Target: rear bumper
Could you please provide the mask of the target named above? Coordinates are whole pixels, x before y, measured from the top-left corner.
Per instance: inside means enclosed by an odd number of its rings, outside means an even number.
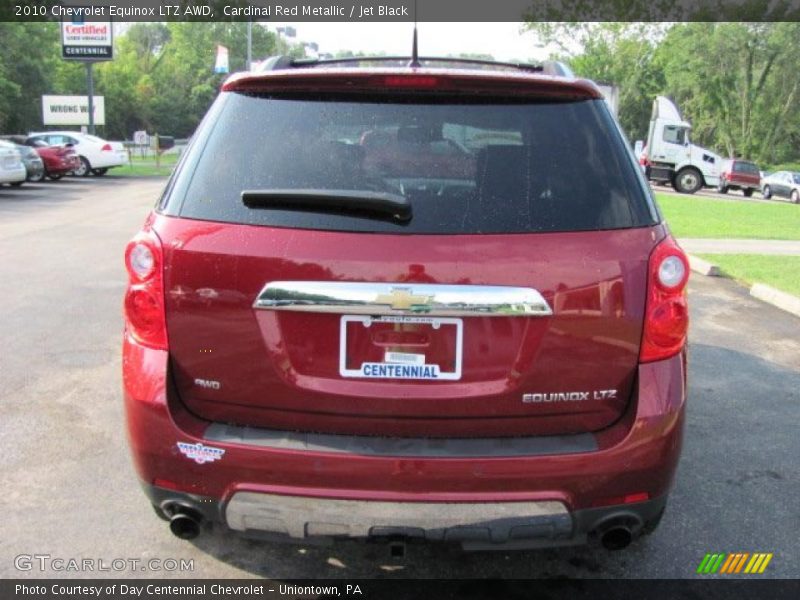
[[[189,511],[205,523],[224,523],[230,529],[252,537],[305,541],[315,543],[339,539],[398,539],[457,543],[467,550],[527,549],[579,545],[600,541],[602,534],[615,527],[625,527],[635,539],[656,525],[666,506],[666,497],[635,503],[569,511],[564,504],[554,501],[473,503],[396,502],[334,499],[241,492],[234,494],[227,502],[145,485],[144,491],[165,519],[177,512]]]
[[[18,167],[7,169],[0,169],[0,183],[16,183],[25,181],[27,174],[26,170],[23,164],[21,162]]]
[[[167,352],[147,349],[126,338],[124,349],[124,390],[130,443],[137,471],[152,502],[158,506],[183,505],[203,514],[206,519],[239,531],[276,533],[294,537],[353,537],[395,535],[457,541],[478,548],[482,545],[548,546],[580,543],[610,519],[628,520],[634,532],[661,513],[673,478],[681,447],[685,402],[685,354],[639,367],[636,394],[625,415],[614,425],[593,435],[591,450],[584,444],[518,446],[526,451],[494,452],[492,444],[454,445],[451,453],[406,450],[344,444],[334,450],[329,444],[261,443],[219,435],[219,428],[190,414],[170,391]]]
[[[736,190],[742,190],[749,189],[757,191],[761,190],[761,183],[744,182],[730,181],[725,181],[725,187]]]
[[[48,174],[57,175],[62,175],[67,174],[81,166],[78,159],[67,159],[57,158],[45,164],[45,170]]]
[[[96,156],[94,161],[91,161],[92,168],[111,168],[121,166],[127,163],[128,159],[126,152],[114,151],[109,152],[104,152],[97,156]]]

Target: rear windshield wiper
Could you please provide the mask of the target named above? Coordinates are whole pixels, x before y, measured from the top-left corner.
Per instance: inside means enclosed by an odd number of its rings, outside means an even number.
[[[241,192],[242,203],[249,208],[271,208],[287,210],[339,213],[351,213],[370,218],[403,222],[409,222],[412,216],[411,204],[404,196],[391,193],[353,190],[293,189],[271,189],[267,190],[245,190]]]

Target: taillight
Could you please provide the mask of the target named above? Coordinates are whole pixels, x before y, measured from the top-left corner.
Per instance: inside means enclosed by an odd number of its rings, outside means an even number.
[[[108,142],[101,147],[101,151],[112,151],[112,148],[110,144]]]
[[[124,307],[127,332],[140,343],[158,349],[167,349],[162,266],[163,258],[161,243],[154,231],[148,230],[139,233],[128,244],[125,251],[125,264],[128,274],[128,285],[125,296]]]
[[[687,257],[671,236],[667,236],[652,252],[649,259],[647,296],[643,336],[640,351],[640,362],[649,362],[666,359],[680,352],[686,341],[689,317],[686,296],[686,286],[689,275],[689,267]]]
[[[383,82],[386,87],[401,88],[434,88],[440,86],[440,79],[434,76],[422,75],[391,75],[385,77]]]

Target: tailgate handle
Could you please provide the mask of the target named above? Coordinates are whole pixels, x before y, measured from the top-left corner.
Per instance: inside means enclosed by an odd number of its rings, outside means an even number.
[[[266,284],[255,301],[254,308],[268,310],[379,316],[404,315],[453,317],[466,316],[501,317],[520,316],[552,316],[552,310],[541,294],[533,288],[504,286],[383,283],[314,281],[275,281]]]

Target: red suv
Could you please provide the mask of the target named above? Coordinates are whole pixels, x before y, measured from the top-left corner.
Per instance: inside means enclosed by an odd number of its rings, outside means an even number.
[[[757,165],[750,161],[738,159],[732,159],[723,164],[717,191],[724,194],[731,190],[742,190],[744,196],[751,197],[754,191],[761,191],[761,180],[760,171]]]
[[[664,509],[681,448],[686,393],[687,259],[669,232],[625,139],[595,84],[520,65],[411,67],[386,59],[367,69],[351,62],[271,60],[266,71],[231,76],[201,125],[155,208],[124,253],[130,283],[125,296],[124,391],[130,442],[138,475],[152,504],[177,536],[191,539],[212,522],[246,534],[278,534],[293,538],[419,538],[461,543],[467,549],[520,548],[599,542],[616,549],[656,527]],[[384,169],[391,146],[363,143],[373,131],[406,132],[416,146],[441,146],[445,139],[471,155],[464,169],[439,174],[406,159]]]

